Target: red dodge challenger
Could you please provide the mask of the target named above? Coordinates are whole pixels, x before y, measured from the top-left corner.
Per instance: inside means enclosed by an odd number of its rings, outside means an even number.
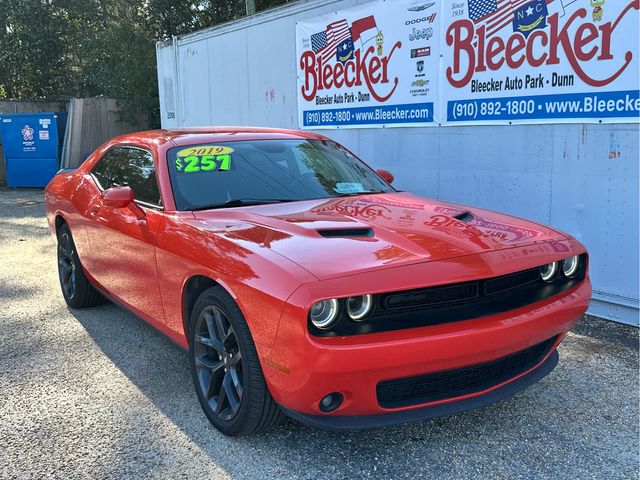
[[[354,429],[388,425],[469,410],[499,400],[543,378],[558,362],[557,346],[587,308],[591,294],[586,248],[573,238],[546,226],[484,210],[426,199],[392,188],[393,176],[385,170],[374,171],[344,147],[320,135],[283,130],[250,128],[202,128],[144,132],[115,138],[98,149],[76,170],[61,170],[46,188],[46,216],[58,243],[58,268],[63,297],[71,308],[92,307],[107,298],[133,312],[188,350],[197,397],[211,423],[226,435],[250,434],[270,428],[286,415],[310,425],[330,429]]]

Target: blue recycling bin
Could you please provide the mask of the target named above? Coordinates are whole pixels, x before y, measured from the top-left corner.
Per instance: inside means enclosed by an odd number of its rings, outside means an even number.
[[[0,134],[3,146],[6,167],[7,185],[11,187],[45,187],[59,169],[59,161],[61,150],[61,142],[64,137],[64,129],[66,125],[67,113],[59,114],[48,112],[44,113],[28,113],[6,114],[0,115]]]

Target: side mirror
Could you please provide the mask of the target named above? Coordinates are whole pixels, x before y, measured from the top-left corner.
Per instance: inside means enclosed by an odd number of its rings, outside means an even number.
[[[134,202],[134,191],[128,186],[122,186],[120,187],[115,187],[105,190],[102,194],[102,201],[103,205],[113,208],[127,208]]]
[[[103,205],[112,208],[127,208],[140,220],[144,219],[146,215],[144,210],[134,202],[134,193],[130,186],[122,186],[118,187],[113,187],[104,191],[101,196]]]
[[[390,172],[386,170],[382,169],[378,169],[377,171],[376,169],[376,173],[389,184],[392,184],[394,180],[394,175]]]

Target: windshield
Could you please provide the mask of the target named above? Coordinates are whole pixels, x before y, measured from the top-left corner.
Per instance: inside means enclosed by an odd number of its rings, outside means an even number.
[[[297,140],[264,140],[229,142],[176,147],[169,150],[167,156],[171,182],[177,209],[186,210],[227,207],[323,198],[371,193],[382,193],[395,191],[366,165],[336,143],[324,141],[295,139]]]

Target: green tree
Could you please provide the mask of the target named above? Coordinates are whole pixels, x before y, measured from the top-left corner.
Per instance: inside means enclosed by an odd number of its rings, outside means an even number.
[[[155,42],[239,18],[246,13],[245,0],[148,0],[141,2],[134,0],[0,0],[0,96],[11,98],[108,96],[122,100],[125,119],[132,119],[142,113],[148,113],[151,127],[159,125],[159,109],[155,49]],[[286,2],[284,0],[255,0],[256,10],[260,11]]]
[[[65,36],[67,32],[67,24],[57,13],[53,3],[24,0],[0,0],[0,73],[0,82],[8,97],[18,98],[62,95],[70,86],[65,61]]]

